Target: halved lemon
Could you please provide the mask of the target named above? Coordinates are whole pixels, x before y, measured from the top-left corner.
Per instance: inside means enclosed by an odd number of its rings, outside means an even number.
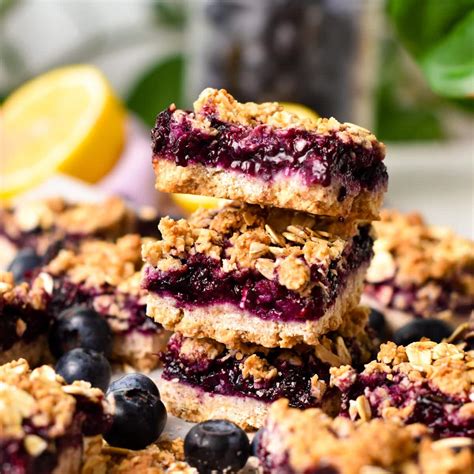
[[[211,209],[217,208],[221,206],[228,201],[224,199],[216,198],[208,196],[202,196],[198,195],[186,194],[174,193],[171,198],[184,210],[189,213],[193,213],[195,211],[200,208]]]
[[[75,65],[51,71],[28,82],[15,91],[8,97],[0,110],[0,199],[9,198],[40,183],[56,172],[60,171],[91,183],[96,182],[107,174],[114,165],[119,157],[124,144],[126,115],[124,108],[116,97],[104,75],[96,67],[85,65]]]
[[[283,109],[296,115],[301,118],[308,118],[312,120],[316,120],[319,119],[319,115],[315,111],[308,107],[304,105],[298,103],[280,102],[280,104],[283,108]]]

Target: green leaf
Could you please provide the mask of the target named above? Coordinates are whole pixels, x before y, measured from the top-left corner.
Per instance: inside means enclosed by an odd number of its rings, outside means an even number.
[[[474,0],[390,0],[388,10],[399,35],[406,47],[416,56],[420,56],[430,49],[439,41],[443,39],[456,24],[459,21],[474,8]]]
[[[421,67],[431,88],[441,96],[452,98],[466,98],[474,96],[474,0],[390,0],[388,10],[401,41],[413,55]]]
[[[182,94],[183,84],[184,61],[182,55],[177,55],[164,59],[147,71],[143,75],[131,89],[129,93],[126,101],[128,108],[140,117],[148,126],[153,126],[157,114],[166,108],[173,102],[178,106],[182,106],[183,98]]]
[[[421,58],[421,64],[425,74],[432,89],[438,94],[453,98],[462,97],[469,97],[474,98],[474,10],[460,22],[456,26],[438,45]]]

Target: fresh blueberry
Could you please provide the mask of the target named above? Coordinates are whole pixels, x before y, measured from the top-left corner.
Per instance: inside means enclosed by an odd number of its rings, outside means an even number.
[[[378,338],[383,341],[387,340],[388,330],[385,317],[383,313],[373,308],[371,308],[369,316],[369,327],[372,328]]]
[[[160,399],[154,394],[138,389],[124,389],[111,392],[109,392],[107,398],[115,408],[112,424],[109,430],[105,433],[104,438],[110,445],[123,448],[136,450],[143,449],[150,444],[157,440],[165,427],[167,419],[167,413],[164,405]]]
[[[396,331],[395,332],[393,338],[394,342],[398,345],[407,345],[413,342],[419,341],[423,336],[435,342],[441,342],[441,340],[450,336],[452,332],[451,326],[442,320],[431,318],[427,319],[416,319],[403,326]]]
[[[150,393],[160,398],[160,394],[158,388],[152,379],[143,374],[139,373],[130,373],[132,374],[127,374],[116,380],[111,383],[108,390],[108,393],[121,390],[134,390],[132,389],[141,390]]]
[[[188,433],[185,438],[184,447],[185,459],[192,466],[198,469],[199,473],[204,474],[210,473],[214,471],[221,472],[236,472],[241,469],[245,465],[250,454],[250,446],[248,438],[244,431],[234,424],[225,420],[210,420],[195,425]]]
[[[24,248],[18,252],[7,268],[8,271],[12,273],[15,281],[20,282],[24,281],[34,269],[40,267],[42,264],[42,258],[38,255],[34,249],[30,248]]]
[[[107,358],[110,354],[112,349],[112,332],[107,322],[94,310],[79,306],[74,306],[61,313],[53,324],[50,331],[49,338],[49,346],[52,354],[57,358],[61,357],[65,353],[75,348],[91,349],[98,352],[103,353]]]
[[[258,454],[259,446],[263,432],[264,428],[260,428],[255,434],[252,440],[251,445],[251,455],[257,457],[258,457]]]
[[[92,386],[100,389],[105,392],[109,384],[111,376],[111,368],[109,363],[103,355],[93,350],[80,348],[75,348],[62,356],[56,364],[55,368],[56,372],[64,378],[68,384],[78,380],[82,380],[90,382]]]

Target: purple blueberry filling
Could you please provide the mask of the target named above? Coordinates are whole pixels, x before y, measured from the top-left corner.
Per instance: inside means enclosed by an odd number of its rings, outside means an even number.
[[[0,440],[0,472],[19,474],[27,473],[44,474],[49,474],[56,468],[59,458],[63,452],[72,448],[82,451],[83,441],[83,436],[94,436],[105,432],[111,425],[111,417],[104,412],[102,405],[80,395],[76,397],[77,411],[72,422],[68,429],[66,434],[58,438],[50,439],[48,435],[48,427],[38,427],[26,420],[23,424],[23,429],[26,435],[36,435],[48,441],[48,438],[52,442],[44,452],[38,456],[33,456],[27,452],[22,439],[5,438]]]
[[[71,448],[75,449],[82,450],[82,437],[79,433],[75,435],[69,435],[58,438],[55,442],[55,450],[47,450],[38,456],[33,456],[26,451],[22,441],[13,439],[0,441],[0,472],[4,473],[25,474],[31,473],[40,474],[50,474],[56,468],[59,459],[62,453]]]
[[[0,302],[0,351],[5,351],[9,349],[16,343],[21,340],[27,343],[34,341],[41,335],[46,333],[49,327],[50,319],[45,312],[28,308],[24,308],[14,305],[7,304],[3,306]],[[26,328],[22,335],[17,333],[17,325],[20,318],[26,324]]]
[[[208,118],[213,128],[217,129],[217,135],[212,135],[193,127],[191,122],[187,117],[177,120],[170,109],[159,114],[152,133],[153,151],[158,157],[174,161],[177,165],[200,164],[211,167],[217,167],[260,178],[265,181],[271,181],[279,174],[286,176],[297,175],[308,185],[321,185],[327,187],[335,181],[340,184],[340,201],[348,194],[358,194],[362,189],[371,191],[384,188],[388,179],[386,168],[383,162],[383,153],[378,147],[366,148],[351,141],[345,143],[334,134],[321,135],[298,129],[276,129],[263,125],[251,127],[221,122],[211,114]]]
[[[223,272],[220,261],[199,254],[189,255],[181,269],[165,272],[148,267],[145,272],[144,286],[150,291],[159,295],[172,297],[178,306],[185,307],[205,306],[216,304],[228,303],[250,312],[261,319],[287,321],[318,320],[335,301],[339,293],[343,290],[350,275],[371,258],[373,241],[370,235],[368,227],[364,227],[343,252],[342,261],[334,260],[328,269],[317,265],[311,266],[311,279],[322,284],[314,286],[309,297],[290,290],[279,284],[277,280],[268,280],[255,270],[244,268],[229,272]],[[322,285],[328,290],[323,291]]]
[[[422,423],[428,426],[436,437],[454,437],[458,436],[474,438],[474,417],[459,417],[459,409],[469,401],[449,396],[428,386],[427,382],[418,384],[407,383],[406,377],[402,374],[398,374],[391,380],[387,379],[384,372],[367,375],[361,374],[354,384],[343,395],[342,400],[341,413],[347,415],[349,408],[349,400],[353,400],[364,393],[371,403],[372,413],[380,416],[382,409],[390,399],[390,405],[398,408],[402,408],[414,402],[414,409],[405,421],[406,424]]]
[[[287,359],[280,349],[270,349],[267,354],[257,353],[258,356],[266,360],[269,364],[277,369],[277,376],[267,380],[256,380],[252,377],[244,377],[242,371],[243,359],[239,360],[233,355],[226,351],[214,359],[202,358],[195,360],[190,360],[179,353],[184,339],[176,334],[169,342],[166,353],[161,357],[164,363],[163,378],[167,380],[177,379],[181,382],[197,387],[205,392],[223,395],[246,397],[250,397],[266,403],[270,403],[283,397],[288,399],[291,406],[302,408],[318,406],[320,402],[311,395],[311,377],[317,374],[320,380],[329,381],[329,365],[317,358],[313,352],[309,349],[299,354],[302,363],[296,364]],[[360,351],[354,339],[346,342],[357,364]],[[325,394],[325,399],[332,397],[337,397],[337,391],[329,388]]]
[[[394,278],[378,283],[366,283],[364,291],[367,295],[381,302],[384,306],[408,312],[418,317],[428,317],[446,310],[451,310],[459,314],[468,316],[474,309],[474,300],[471,294],[466,294],[460,283],[462,278],[457,279],[431,282],[438,287],[439,291],[429,300],[422,298],[424,304],[421,311],[419,302],[420,298],[418,294],[420,287],[413,285],[402,287],[397,285]]]
[[[134,295],[122,294],[119,295],[115,292],[113,287],[89,288],[72,282],[66,278],[62,277],[55,280],[55,286],[51,300],[49,304],[49,309],[52,315],[56,316],[63,310],[68,307],[75,305],[83,305],[92,309],[94,302],[94,298],[104,295],[116,295],[118,303],[126,318],[120,318],[120,327],[126,326],[122,332],[126,333],[134,331],[138,331],[143,334],[150,334],[155,333],[161,326],[146,316],[146,305],[140,301],[139,297]],[[118,318],[108,313],[106,306],[103,309],[95,307],[93,308],[104,316],[113,327],[113,320]],[[114,329],[114,333],[118,332]]]
[[[82,451],[83,436],[81,430],[81,425],[85,415],[79,411],[75,416],[65,435],[53,439],[48,436],[48,427],[38,427],[34,425],[27,420],[23,421],[23,429],[26,435],[35,435],[50,442],[48,448],[38,456],[34,456],[27,452],[22,439],[6,438],[0,439],[0,472],[4,473],[25,474],[31,473],[40,474],[50,474],[56,467],[61,454],[70,449],[76,449]]]

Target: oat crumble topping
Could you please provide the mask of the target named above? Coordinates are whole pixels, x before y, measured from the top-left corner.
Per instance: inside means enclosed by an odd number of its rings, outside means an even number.
[[[66,433],[73,420],[76,408],[76,398],[72,395],[80,395],[88,398],[92,401],[99,402],[103,399],[103,394],[99,389],[91,388],[90,384],[82,381],[67,385],[61,377],[55,373],[51,367],[44,365],[31,371],[26,360],[20,359],[0,366],[0,437],[17,438],[22,438],[26,436],[23,423],[26,419],[33,426],[46,432],[48,436],[52,438],[60,436]],[[28,438],[28,442],[31,448],[32,439]]]
[[[66,275],[73,283],[83,284],[87,287],[99,287],[105,285],[116,287],[120,290],[137,295],[140,291],[140,281],[141,259],[140,251],[142,243],[146,241],[136,234],[128,234],[114,242],[109,242],[101,240],[89,240],[81,242],[77,251],[62,249],[57,256],[45,267],[44,271],[55,277]]]
[[[340,259],[347,244],[358,227],[353,223],[339,223],[326,218],[276,209],[267,209],[255,206],[233,202],[218,210],[202,210],[195,213],[187,220],[183,219],[176,221],[168,217],[161,219],[159,226],[163,240],[144,242],[142,253],[146,262],[161,271],[182,268],[181,260],[196,253],[201,253],[209,257],[222,260],[222,268],[226,272],[245,267],[255,269],[268,279],[278,278],[279,283],[289,289],[305,294],[310,292],[312,284],[310,270],[311,265],[316,264],[326,267],[333,261]]]
[[[471,400],[474,404],[474,351],[467,352],[456,346],[445,342],[437,343],[427,340],[423,340],[405,346],[397,346],[394,342],[383,343],[377,356],[377,361],[373,361],[366,365],[362,375],[380,372],[384,373],[388,380],[397,374],[403,374],[412,381],[426,381],[430,387],[450,396],[460,397]],[[337,369],[331,369],[331,384],[343,389],[346,385],[344,379],[348,377],[348,372],[354,380],[355,372],[348,366]],[[341,379],[343,386],[339,386]]]
[[[0,210],[1,219],[7,235],[18,237],[19,232],[28,232],[39,229],[45,232],[55,229],[60,230],[67,234],[80,235],[99,234],[103,231],[116,227],[127,226],[133,218],[131,211],[127,209],[123,200],[117,197],[110,197],[99,203],[69,203],[59,196],[40,200],[21,203],[12,208],[5,207]]]
[[[136,451],[121,448],[117,448],[110,446],[103,442],[101,437],[97,437],[88,441],[85,447],[84,460],[81,474],[132,474],[136,473],[151,474],[197,474],[197,470],[188,465],[184,460],[184,443],[182,439],[178,439],[170,440],[163,437],[158,442],[153,444],[142,450]]]
[[[45,287],[45,282],[43,279],[39,278],[34,281],[32,285],[25,282],[15,285],[12,274],[8,272],[4,272],[0,271],[0,305],[5,304],[17,306],[22,308],[29,307],[36,310],[43,310],[46,308],[47,300],[47,290]]]
[[[375,255],[366,279],[369,283],[376,283],[392,278],[401,286],[413,284],[421,285],[432,279],[437,280],[446,279],[462,270],[474,267],[474,242],[457,235],[449,229],[426,224],[418,213],[404,214],[394,210],[381,210],[381,221],[374,223],[377,239],[374,244]],[[474,296],[474,276],[467,271],[461,278],[466,292]]]
[[[356,423],[342,417],[332,419],[319,409],[300,410],[289,407],[287,400],[279,400],[271,406],[262,442],[266,452],[262,462],[271,462],[273,455],[276,462],[280,462],[284,454],[288,454],[288,465],[295,472],[307,472],[319,467],[331,466],[343,474],[358,474],[364,472],[416,474],[423,472],[442,472],[446,474],[469,474],[473,462],[472,441],[467,438],[451,438],[434,442],[428,435],[426,427],[419,424],[401,426],[384,420],[376,419],[363,423]],[[443,471],[433,470],[434,466],[443,466]]]
[[[350,140],[366,148],[379,147],[383,152],[385,148],[370,131],[351,123],[340,123],[334,118],[320,118],[316,120],[300,117],[295,114],[284,110],[283,106],[276,102],[270,102],[258,104],[252,102],[240,103],[224,89],[206,88],[194,103],[194,112],[192,119],[194,126],[205,130],[210,134],[214,133],[210,123],[209,117],[215,117],[224,122],[253,127],[263,125],[279,129],[296,128],[323,135],[334,133],[345,143]],[[172,108],[177,116],[183,115],[182,111]]]

